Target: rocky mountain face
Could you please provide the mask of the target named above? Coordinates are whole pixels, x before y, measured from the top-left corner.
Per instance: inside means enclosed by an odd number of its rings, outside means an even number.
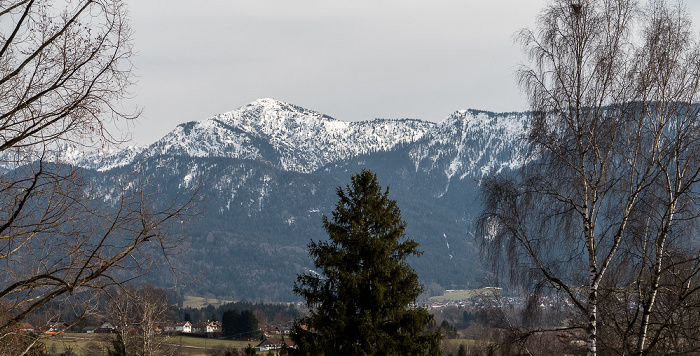
[[[429,292],[489,284],[488,275],[480,267],[477,244],[472,235],[472,221],[479,212],[478,185],[485,176],[522,166],[520,139],[528,120],[528,113],[499,114],[475,110],[457,111],[439,123],[408,119],[343,122],[310,110],[272,99],[260,99],[236,110],[201,121],[181,124],[160,140],[146,147],[130,148],[116,152],[86,155],[66,150],[63,160],[85,168],[87,173],[98,184],[106,187],[137,172],[162,193],[163,199],[196,191],[205,200],[200,205],[201,214],[186,225],[188,250],[172,259],[177,266],[197,280],[186,292],[237,300],[291,301],[297,299],[291,291],[297,273],[314,268],[305,248],[311,239],[326,239],[321,222],[322,215],[329,215],[335,204],[337,186],[346,186],[351,175],[365,168],[376,172],[381,185],[390,187],[390,196],[397,201],[407,225],[407,235],[420,243],[425,255],[411,262]],[[154,282],[166,284],[172,282],[167,274],[153,274]]]

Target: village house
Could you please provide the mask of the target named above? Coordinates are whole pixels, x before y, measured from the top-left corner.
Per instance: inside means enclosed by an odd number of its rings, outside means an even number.
[[[106,322],[93,330],[94,333],[115,333],[116,331],[115,327],[110,323]],[[89,329],[85,331],[89,333]]]
[[[277,336],[281,334],[280,328],[276,326],[267,326],[263,328],[262,329],[263,335],[266,337],[272,337]]]
[[[45,334],[50,334],[63,333],[69,326],[67,323],[58,321],[60,322],[55,322],[47,324],[47,331],[45,331]]]
[[[172,322],[164,324],[163,324],[162,328],[163,332],[168,333],[192,333],[192,325],[193,324],[188,321],[183,321],[185,322]]]
[[[199,334],[209,334],[221,332],[221,323],[217,321],[207,321],[205,322],[196,322],[192,324],[191,332]]]
[[[279,350],[286,346],[286,347],[291,348],[295,348],[295,343],[289,338],[285,338],[274,337],[270,338],[267,338],[260,343],[256,346],[254,348],[256,352],[265,352],[270,351]]]
[[[18,324],[19,330],[30,333],[34,333],[35,332],[34,328],[31,324],[24,322]]]
[[[288,326],[283,326],[269,325],[262,328],[261,329],[262,332],[265,337],[278,337],[281,335],[289,335],[291,332],[291,328]]]

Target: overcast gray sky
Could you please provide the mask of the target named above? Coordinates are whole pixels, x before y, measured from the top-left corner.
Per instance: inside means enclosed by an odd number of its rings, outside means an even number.
[[[145,108],[143,116],[131,129],[135,144],[151,143],[164,135],[180,123],[202,119],[237,108],[258,98],[271,97],[324,113],[340,120],[353,121],[377,118],[412,118],[440,121],[455,110],[472,108],[499,112],[527,110],[526,102],[514,80],[514,70],[523,60],[519,46],[513,44],[512,35],[520,28],[533,26],[536,17],[546,0],[187,0],[128,0],[137,56],[134,60],[138,84],[132,89],[134,101]],[[688,1],[697,27],[700,20],[700,0]]]

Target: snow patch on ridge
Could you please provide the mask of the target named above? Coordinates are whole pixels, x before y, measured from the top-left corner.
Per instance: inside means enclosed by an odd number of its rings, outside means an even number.
[[[435,170],[441,170],[448,180],[446,191],[449,186],[449,181],[456,177],[463,179],[470,177],[480,180],[485,176],[500,172],[504,169],[515,169],[523,165],[523,146],[520,142],[530,116],[526,113],[520,113],[498,114],[473,110],[461,110],[454,113],[445,120],[439,123],[411,148],[409,155],[413,161],[416,171],[431,172]]]

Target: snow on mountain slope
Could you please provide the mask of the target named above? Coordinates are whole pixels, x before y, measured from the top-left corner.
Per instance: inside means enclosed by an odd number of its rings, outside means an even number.
[[[416,120],[378,120],[359,122],[348,122],[340,121],[310,110],[272,99],[260,99],[237,110],[219,115],[204,122],[213,121],[263,140],[272,147],[279,158],[278,162],[268,159],[281,169],[300,172],[311,172],[328,163],[376,151],[387,151],[400,144],[414,142],[435,124]]]
[[[284,171],[309,173],[329,163],[345,160],[358,155],[390,150],[408,144],[410,159],[414,162],[416,171],[441,172],[449,179],[472,177],[477,179],[507,167],[514,168],[522,165],[519,139],[524,131],[529,116],[525,113],[496,114],[489,112],[470,110],[457,111],[439,123],[409,119],[391,120],[381,119],[359,122],[340,121],[311,110],[273,99],[259,99],[235,110],[200,121],[181,124],[161,139],[148,147],[130,147],[121,151],[98,154],[94,153],[81,156],[70,150],[66,150],[66,161],[102,171],[129,164],[135,160],[162,155],[179,155],[195,157],[224,157],[262,161]]]
[[[63,162],[84,168],[95,169],[101,171],[106,171],[113,168],[125,166],[131,163],[143,154],[147,147],[145,146],[129,146],[120,150],[96,151],[85,152],[76,147],[67,145],[62,148],[61,154]]]
[[[460,179],[471,177],[479,180],[487,175],[499,172],[505,168],[514,169],[523,165],[521,138],[525,131],[529,116],[525,113],[510,113],[502,114],[473,110],[460,110],[439,123],[418,142],[414,144],[409,153],[417,171],[431,172],[440,169],[450,181],[454,176]]]
[[[155,143],[135,154],[112,154],[102,158],[83,159],[80,164],[103,170],[128,163],[130,159],[160,155],[187,155],[197,157],[227,157],[265,161],[283,170],[309,173],[328,163],[349,158],[361,154],[389,150],[398,145],[415,142],[436,123],[408,119],[396,120],[376,120],[360,122],[346,122],[337,120],[319,113],[273,99],[259,99],[239,109],[212,117],[202,121],[182,124]]]

